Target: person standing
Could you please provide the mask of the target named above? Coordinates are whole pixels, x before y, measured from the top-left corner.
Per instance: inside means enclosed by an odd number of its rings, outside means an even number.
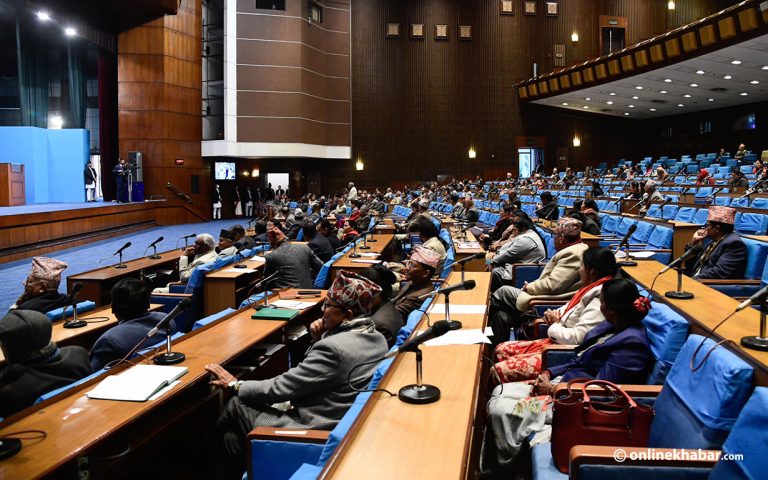
[[[115,178],[117,193],[117,203],[128,203],[129,200],[128,195],[128,175],[129,169],[124,158],[119,158],[118,164],[114,167],[112,172]]]
[[[240,218],[243,214],[241,196],[240,198],[239,188],[236,184],[234,187],[234,195],[235,199],[234,208],[235,216]]]
[[[358,198],[358,192],[353,182],[349,182],[348,187],[348,189],[347,200],[351,202],[357,200]]]
[[[91,160],[89,160],[84,171],[85,184],[86,194],[86,198],[87,202],[95,202],[97,193],[96,183],[97,177],[97,173],[93,165]]]
[[[216,184],[214,189],[212,192],[213,214],[213,219],[221,219],[221,209],[222,207],[220,185]]]

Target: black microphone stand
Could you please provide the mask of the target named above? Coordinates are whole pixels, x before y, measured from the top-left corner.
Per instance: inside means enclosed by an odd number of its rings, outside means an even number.
[[[349,254],[350,258],[357,258],[361,257],[361,255],[357,253],[357,241],[359,240],[359,236],[352,240],[353,246],[353,253]]]
[[[363,232],[362,236],[363,238],[363,245],[360,247],[358,247],[362,250],[367,250],[371,248],[370,246],[367,246],[367,238],[368,234],[367,232]]]
[[[440,391],[438,387],[422,383],[423,370],[422,363],[422,353],[418,346],[415,347],[416,361],[416,384],[406,385],[399,390],[398,397],[402,402],[413,404],[428,404],[436,402],[440,399]]]
[[[371,238],[370,238],[366,241],[369,243],[375,243],[379,241],[373,237],[374,233],[372,230],[368,232]],[[375,224],[374,226],[374,230],[378,224],[378,221],[376,225]]]
[[[172,331],[169,322],[166,328],[166,352],[158,355],[153,358],[153,362],[158,365],[170,365],[179,363],[185,360],[185,354],[178,352],[172,352]]]
[[[760,303],[760,334],[757,336],[746,336],[741,339],[741,345],[747,348],[763,351],[768,351],[768,335],[766,332],[766,315],[768,312],[768,297]]]
[[[78,320],[77,315],[77,302],[74,298],[72,302],[73,315],[71,320],[64,322],[63,327],[66,328],[81,328],[87,326],[87,321],[83,320]]]
[[[682,287],[683,273],[683,269],[685,262],[681,262],[676,268],[677,272],[677,291],[669,291],[665,293],[665,297],[675,299],[682,300],[693,299],[695,294],[683,291]]]
[[[161,256],[157,254],[156,244],[155,246],[154,244],[150,246],[153,248],[153,254],[147,257],[149,259],[160,259],[161,257]]]
[[[119,262],[118,264],[114,266],[114,268],[119,269],[123,269],[127,268],[127,266],[123,261],[122,251],[120,251],[119,253],[118,251],[119,258]]]
[[[619,246],[619,251],[621,251],[622,247],[625,247],[625,260],[616,263],[620,266],[625,267],[637,266],[638,264],[636,261],[630,260],[630,254],[629,237],[627,240],[622,242]]]
[[[443,293],[445,300],[445,321],[447,321],[451,328],[451,330],[456,330],[462,328],[462,323],[458,321],[451,321],[450,316],[450,308],[449,310],[450,302],[449,298],[450,292]],[[463,281],[463,275],[464,269],[462,264],[462,283]]]

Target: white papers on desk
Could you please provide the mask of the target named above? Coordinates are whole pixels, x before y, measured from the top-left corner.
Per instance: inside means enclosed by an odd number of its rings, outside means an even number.
[[[237,268],[233,267],[228,269],[224,270],[224,272],[231,273],[253,273],[257,271],[257,270],[249,268]]]
[[[487,308],[486,304],[473,305],[453,304],[449,308],[449,312],[452,314],[485,314]],[[445,304],[435,304],[430,311],[430,314],[446,315]]]
[[[651,251],[630,251],[630,257],[640,259],[645,259],[650,258],[658,252]],[[618,251],[615,255],[617,259],[625,258],[626,254],[622,251]]]
[[[257,255],[254,256],[247,259],[249,261],[257,262],[262,263],[260,262],[265,262],[265,257]]]
[[[86,393],[87,397],[93,399],[99,399],[142,402],[152,398],[156,398],[164,393],[164,389],[172,384],[188,372],[188,367],[149,365],[136,365],[120,374],[108,376],[103,380],[92,390]]]
[[[354,259],[350,261],[353,263],[372,264],[378,264],[382,262],[382,260],[364,259]]]
[[[362,253],[361,256],[366,258],[370,258],[374,259],[379,258],[380,254],[376,253]]]
[[[285,300],[281,299],[270,303],[277,308],[284,308],[296,310],[302,310],[313,307],[317,303],[313,302],[306,302],[291,300]]]
[[[457,242],[457,249],[464,249],[462,250],[471,249],[476,249],[480,248],[480,246],[479,242]]]
[[[486,344],[490,344],[491,342],[481,329],[461,329],[457,330],[453,330],[439,337],[429,340],[422,345],[431,347],[436,346],[459,345]]]

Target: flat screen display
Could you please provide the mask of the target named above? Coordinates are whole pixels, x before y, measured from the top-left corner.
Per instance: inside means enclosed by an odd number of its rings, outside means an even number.
[[[236,180],[236,164],[233,162],[214,162],[214,176],[215,180]]]

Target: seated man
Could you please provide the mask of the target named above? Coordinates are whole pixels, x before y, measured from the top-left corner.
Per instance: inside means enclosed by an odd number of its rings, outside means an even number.
[[[212,236],[208,234],[200,234],[196,237],[194,245],[187,247],[184,253],[179,259],[179,283],[184,284],[188,283],[194,269],[199,266],[215,260],[217,255],[215,251],[216,244]],[[169,286],[154,288],[153,293],[169,293]]]
[[[396,281],[396,277],[394,273],[381,264],[377,264],[370,268],[363,270],[360,275],[372,281],[381,288],[381,292],[374,296],[371,320],[373,320],[376,330],[382,334],[386,340],[389,349],[395,344],[399,330],[402,328],[405,322],[401,314],[396,309],[394,304],[390,301],[392,296],[392,286]]]
[[[477,223],[479,220],[479,210],[475,206],[473,199],[470,197],[465,197],[464,204],[464,210],[458,218],[460,220],[469,223]]]
[[[744,279],[747,260],[747,248],[739,235],[734,232],[736,209],[731,207],[717,206],[711,206],[709,210],[707,222],[703,228],[695,232],[689,246],[701,249],[705,239],[711,240],[687,273],[695,279]]]
[[[216,249],[219,258],[225,257],[233,255],[237,252],[237,248],[235,245],[235,235],[232,230],[222,229],[220,232],[218,247],[217,245]]]
[[[513,279],[513,265],[519,263],[538,263],[546,259],[546,249],[544,241],[529,218],[521,215],[513,217],[510,227],[511,231],[511,238],[500,246],[497,254],[491,259],[487,269],[492,272],[491,291],[495,291],[506,283],[510,284]]]
[[[229,390],[235,395],[227,404],[210,438],[210,451],[218,453],[214,468],[221,478],[240,478],[245,468],[244,448],[247,433],[256,426],[267,426],[287,428],[309,428],[331,430],[350,407],[358,393],[349,384],[358,389],[365,388],[377,366],[377,360],[383,357],[387,350],[384,337],[376,331],[370,317],[375,296],[382,290],[367,278],[342,270],[329,289],[323,310],[323,321],[313,323],[310,330],[314,342],[303,361],[283,374],[270,379],[254,381],[239,381],[218,364],[207,365],[206,369],[216,378],[210,384]]]
[[[572,218],[562,218],[554,229],[554,245],[557,252],[545,266],[538,280],[523,285],[522,289],[511,286],[502,286],[492,294],[490,304],[489,323],[494,333],[493,338],[494,346],[509,339],[509,332],[511,327],[517,327],[522,313],[528,311],[531,300],[540,297],[560,295],[570,292],[576,292],[581,286],[579,270],[582,262],[582,256],[588,246],[581,241],[581,222]]]
[[[32,270],[24,283],[25,288],[24,292],[10,309],[31,310],[43,313],[72,304],[69,296],[58,292],[62,272],[68,267],[67,263],[55,259],[44,257],[34,257],[32,263]]]
[[[663,202],[664,198],[657,190],[659,184],[653,180],[647,180],[644,187],[645,192],[641,199],[641,205],[639,208],[639,212],[642,216],[647,212],[653,202]]]
[[[314,223],[308,222],[304,225],[303,230],[304,240],[316,256],[324,263],[331,259],[335,252],[328,239],[323,236],[318,234],[317,229]]]
[[[267,223],[262,220],[260,220],[254,223],[255,236],[254,238],[255,242],[268,242],[267,227]]]
[[[409,260],[404,263],[406,267],[404,271],[406,282],[392,301],[403,318],[407,318],[410,313],[420,307],[423,302],[418,297],[434,290],[434,286],[431,280],[435,273],[440,261],[440,255],[433,250],[422,246],[415,246]]]
[[[119,323],[103,334],[95,343],[90,352],[90,361],[93,371],[101,370],[108,363],[121,359],[164,318],[165,314],[161,312],[149,312],[150,300],[150,291],[144,283],[134,278],[126,278],[119,281],[111,290],[112,310]],[[145,345],[149,346],[165,340],[165,332],[158,332],[152,337],[146,340]],[[171,320],[171,330],[176,331],[175,323]]]
[[[317,228],[318,233],[326,238],[335,252],[341,247],[341,241],[336,233],[336,229],[333,223],[326,219],[325,219],[320,222]]]
[[[547,220],[558,220],[559,216],[559,209],[557,203],[553,199],[551,192],[546,191],[540,194],[541,206],[535,212],[536,217]]]
[[[58,347],[51,339],[52,325],[50,320],[40,312],[25,310],[14,310],[0,320],[0,346],[8,365],[0,371],[0,417],[6,417],[32,405],[39,396],[80,379],[91,373],[87,351],[79,346]]]
[[[732,167],[731,175],[731,179],[728,186],[733,187],[744,188],[749,187],[749,180],[745,177],[744,173],[739,169],[741,168],[734,166],[736,167]]]
[[[297,208],[294,214],[294,222],[290,226],[285,233],[287,237],[291,240],[296,240],[299,232],[305,224],[305,219],[304,212],[300,209]]]
[[[249,236],[247,236],[245,230],[242,226],[238,224],[231,227],[231,231],[233,232],[234,236],[234,245],[237,250],[247,249],[251,249],[255,246],[255,242],[253,238]]]
[[[323,264],[307,245],[288,242],[284,233],[277,228],[272,228],[268,233],[271,247],[271,251],[265,255],[264,277],[267,277],[279,271],[279,276],[269,283],[269,288],[313,288],[312,277],[317,274]]]

